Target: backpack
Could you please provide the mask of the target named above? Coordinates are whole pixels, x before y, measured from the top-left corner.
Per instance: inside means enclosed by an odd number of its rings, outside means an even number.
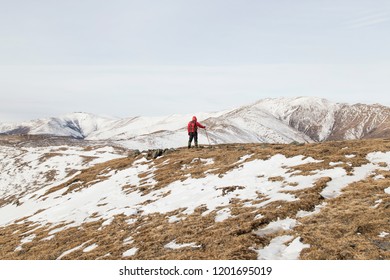
[[[196,132],[196,122],[195,121],[191,121],[188,126],[189,130],[189,132]]]

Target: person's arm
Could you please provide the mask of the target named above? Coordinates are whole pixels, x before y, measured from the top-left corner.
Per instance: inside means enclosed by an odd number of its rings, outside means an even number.
[[[207,127],[205,126],[204,126],[197,122],[197,126],[204,129]]]

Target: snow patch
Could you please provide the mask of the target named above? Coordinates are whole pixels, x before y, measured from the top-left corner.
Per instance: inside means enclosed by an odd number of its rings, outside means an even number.
[[[259,214],[254,217],[255,221],[257,219],[261,219],[265,216],[261,214]]]
[[[321,209],[325,207],[328,204],[325,202],[319,205],[316,205],[314,210],[312,211],[305,211],[301,210],[297,212],[296,216],[297,218],[301,218],[317,214],[321,211]]]
[[[329,170],[327,175],[333,178],[332,179],[323,190],[321,193],[322,197],[329,199],[334,198],[340,195],[343,188],[347,186],[352,183],[357,182],[364,179],[374,172],[379,166],[370,163],[353,169],[353,175],[348,175],[344,169],[340,167],[333,169],[333,171]]]
[[[199,248],[202,246],[200,245],[196,245],[196,243],[195,242],[191,243],[184,243],[180,244],[176,243],[176,240],[174,240],[169,243],[163,246],[165,247],[163,248],[175,250],[177,249],[180,249],[188,247],[195,248]]]
[[[245,155],[238,160],[235,164],[240,164],[246,161],[246,160],[251,158],[254,154],[248,154],[250,155]]]
[[[229,208],[225,208],[221,209],[222,210],[217,211],[215,219],[215,222],[221,222],[229,218],[230,216],[231,218],[231,212]]]
[[[93,244],[89,246],[84,249],[83,250],[84,253],[86,253],[90,252],[98,247],[98,245],[97,244]]]
[[[26,237],[21,240],[21,244],[23,244],[28,243],[33,241],[33,239],[37,236],[34,234],[32,234]]]
[[[51,240],[56,236],[54,235],[49,235],[49,236],[42,239],[43,241],[47,241]]]
[[[132,248],[124,252],[122,256],[125,257],[130,257],[135,255],[139,249],[137,248]]]
[[[36,235],[37,234],[32,234],[24,238],[19,242],[21,242],[19,246],[14,250],[16,251],[21,251],[22,249],[23,244],[29,243],[33,241],[35,239]]]
[[[387,236],[388,235],[390,234],[386,232],[382,232],[377,236],[383,238]]]
[[[205,165],[210,165],[214,164],[214,159],[213,158],[210,158],[206,159],[201,159],[201,162]]]
[[[134,223],[138,220],[136,219],[130,219],[126,220],[126,223],[129,225],[135,224]]]
[[[78,250],[79,250],[84,247],[84,245],[88,243],[90,241],[87,241],[80,245],[64,252],[56,259],[59,260],[60,260],[67,255]]]
[[[254,232],[259,236],[263,236],[267,235],[280,231],[290,230],[294,228],[296,226],[297,222],[295,219],[288,218],[281,220],[278,217],[278,220],[270,223],[265,227]]]
[[[182,219],[174,215],[175,216],[170,216],[168,220],[169,223],[175,223],[181,221]]]
[[[110,218],[106,220],[101,224],[101,228],[102,228],[109,225],[113,222],[114,218],[115,217],[110,217]]]
[[[350,155],[345,155],[345,157],[349,159],[352,158],[356,157],[356,155],[354,154],[348,154]]]
[[[370,208],[374,208],[374,209],[378,207],[382,202],[384,200],[380,199],[375,201],[376,204]]]
[[[366,159],[372,163],[376,164],[380,164],[380,163],[384,162],[388,164],[390,163],[390,152],[385,152],[387,153],[381,152],[372,152],[366,156]]]
[[[390,194],[390,187],[389,187],[385,189],[384,188],[384,192],[388,194]]]
[[[128,245],[133,243],[134,241],[132,237],[131,236],[123,240],[123,245]]]
[[[209,165],[214,164],[214,159],[212,158],[202,159],[204,158],[196,158],[192,160],[191,163],[192,164],[199,162],[199,161],[205,165]]]
[[[279,236],[271,240],[270,244],[262,249],[255,250],[258,254],[258,260],[298,260],[300,254],[303,249],[311,247],[309,246],[311,245],[300,243],[300,237],[295,238],[288,246],[284,244],[286,244],[295,237],[288,235]]]

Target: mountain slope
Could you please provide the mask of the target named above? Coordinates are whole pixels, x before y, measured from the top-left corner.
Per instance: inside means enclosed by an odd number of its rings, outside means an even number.
[[[390,137],[390,121],[389,116],[390,112],[390,108],[379,104],[370,105],[362,104],[353,104],[355,105],[332,103],[324,99],[308,97],[299,97],[297,98],[291,98],[269,99],[261,100],[252,106],[256,107],[268,112],[285,123],[308,136],[315,141],[358,139],[381,137]]]
[[[1,175],[0,188],[0,259],[303,259],[390,259],[390,226],[388,222],[390,197],[390,142],[386,140],[371,140],[332,142],[300,145],[262,144],[219,145],[201,150],[178,149],[169,151],[154,160],[145,153],[140,154],[110,146],[39,146],[40,141],[36,141],[36,147],[25,146],[25,137],[11,137],[2,141],[0,152],[3,159],[0,166]]]
[[[301,97],[297,98],[291,98],[269,99],[262,100],[253,105],[255,107],[270,113],[272,115],[281,120],[285,123],[308,136],[315,141],[323,141],[328,139],[331,134],[334,127],[335,120],[335,116],[342,105],[329,102],[325,99],[306,97]]]
[[[390,118],[389,120],[390,108],[377,104],[369,106],[362,104],[356,104],[351,106],[343,105],[338,111],[335,117],[334,129],[328,139],[332,140],[343,139],[360,139],[365,138],[386,137],[390,137]]]
[[[69,114],[62,117],[55,117],[47,119],[42,119],[25,122],[18,124],[6,124],[0,125],[0,132],[7,134],[30,134],[34,135],[38,134],[42,134],[60,136],[67,136],[75,138],[83,139],[93,132],[101,129],[107,126],[109,126],[113,119],[107,118],[85,113],[72,113],[74,114]]]
[[[309,97],[265,99],[258,102],[231,110],[212,113],[197,113],[199,121],[207,126],[209,139],[211,144],[236,143],[286,143],[297,142],[304,143],[331,140],[360,139],[382,137],[390,137],[390,108],[378,104],[372,105],[357,104],[353,105],[332,103],[324,99]],[[177,147],[184,146],[186,142],[186,123],[191,119],[192,115],[173,115],[165,117],[132,117],[123,119],[102,117],[84,113],[74,113],[62,117],[38,120],[17,124],[0,124],[0,132],[7,134],[45,134],[100,141],[114,141],[129,148],[140,149]],[[201,135],[200,144],[208,144],[208,139],[204,131],[200,130]]]

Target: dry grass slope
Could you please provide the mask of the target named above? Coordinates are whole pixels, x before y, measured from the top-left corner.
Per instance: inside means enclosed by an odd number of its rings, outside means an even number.
[[[296,216],[299,211],[311,211],[325,200],[320,193],[332,178],[324,177],[316,181],[314,187],[303,190],[291,191],[299,200],[290,202],[282,201],[275,201],[262,208],[244,206],[245,201],[232,199],[229,206],[232,217],[221,222],[215,222],[217,209],[205,215],[206,207],[200,207],[185,219],[170,223],[167,218],[173,215],[182,216],[185,209],[179,209],[171,213],[127,216],[117,214],[111,224],[102,227],[103,220],[84,224],[79,227],[71,227],[58,232],[49,240],[50,225],[43,227],[23,219],[8,226],[0,228],[0,259],[58,259],[65,251],[82,246],[62,258],[65,259],[257,259],[257,253],[253,250],[267,246],[274,237],[286,234],[282,231],[263,236],[256,235],[255,231],[278,219],[283,219]],[[301,259],[390,259],[390,237],[379,238],[378,234],[383,231],[390,232],[390,197],[383,191],[390,186],[390,169],[377,172],[381,179],[368,178],[350,185],[336,198],[327,200],[327,204],[319,213],[298,219],[299,225],[287,233],[291,235],[300,236],[303,243],[310,244],[310,248],[302,250]],[[237,167],[237,161],[244,155],[253,154],[252,159],[266,159],[276,154],[282,154],[288,157],[300,155],[324,161],[294,167],[292,171],[298,171],[300,175],[309,174],[314,171],[329,168],[330,162],[342,162],[338,165],[351,172],[354,168],[367,163],[366,154],[376,151],[390,152],[390,141],[386,139],[372,140],[327,142],[316,144],[297,145],[265,144],[242,144],[222,145],[195,150],[180,149],[154,161],[156,168],[154,179],[158,182],[153,189],[161,188],[190,174],[194,178],[204,177],[207,170],[213,174],[221,175]],[[130,166],[139,156],[112,160],[85,170],[70,181],[51,189],[48,193],[62,189],[66,192],[76,191],[89,186],[92,181],[107,179],[104,175],[108,170],[122,169]],[[180,243],[195,243],[196,245],[173,250],[164,246],[173,241]],[[129,185],[124,191],[139,191],[146,194],[152,191],[152,186],[143,185],[141,189],[134,189]],[[32,241],[24,244],[16,251],[22,240],[32,234],[36,235]],[[227,186],[222,190],[224,194],[233,191],[241,186]],[[123,253],[132,248],[138,249],[134,255],[125,257]],[[210,165],[201,164],[200,159],[214,158]],[[84,251],[84,249],[93,244],[98,245],[93,251]],[[265,199],[260,194],[258,200],[249,202],[253,205]],[[277,175],[272,180],[279,182],[285,179]],[[382,202],[376,208],[372,207],[380,198]],[[149,174],[141,173],[139,178],[145,178]],[[345,157],[351,154],[356,157]],[[127,221],[133,219],[132,224]]]

